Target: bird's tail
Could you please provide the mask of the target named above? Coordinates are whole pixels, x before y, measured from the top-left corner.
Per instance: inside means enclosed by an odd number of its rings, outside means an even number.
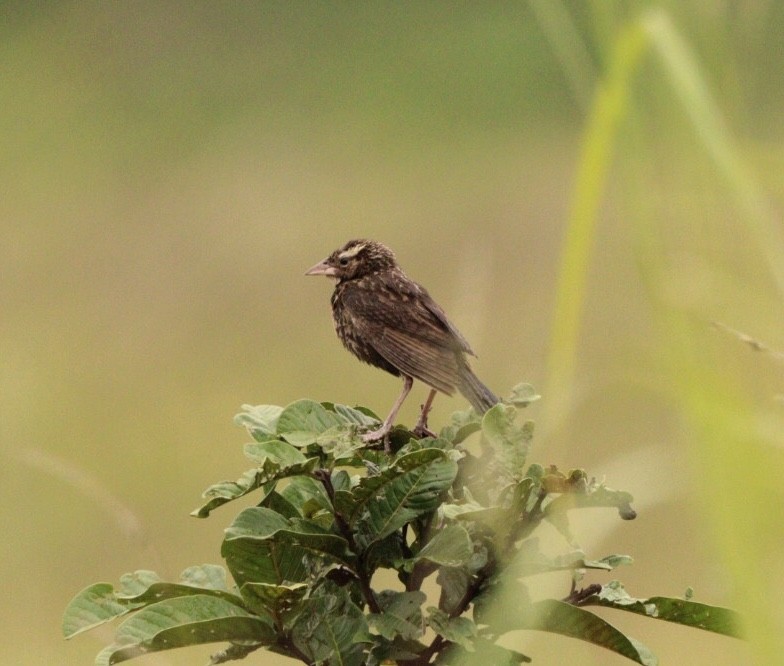
[[[485,386],[466,364],[462,369],[460,376],[460,382],[458,387],[463,396],[469,401],[472,406],[478,413],[483,414],[500,401],[492,391]]]

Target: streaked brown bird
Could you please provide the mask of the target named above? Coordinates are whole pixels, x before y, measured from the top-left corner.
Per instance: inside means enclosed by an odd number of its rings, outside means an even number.
[[[465,338],[451,323],[444,312],[423,287],[406,276],[397,263],[394,253],[381,243],[365,239],[356,239],[350,241],[307,271],[305,275],[322,275],[336,279],[337,283],[331,299],[335,329],[344,346],[362,361],[403,378],[403,389],[381,427],[362,436],[366,442],[373,442],[386,438],[401,406],[411,389],[414,378],[431,387],[414,431],[419,437],[427,433],[427,417],[437,390],[450,396],[458,389],[479,413],[483,413],[500,401],[473,373],[466,359],[466,354],[474,354]]]

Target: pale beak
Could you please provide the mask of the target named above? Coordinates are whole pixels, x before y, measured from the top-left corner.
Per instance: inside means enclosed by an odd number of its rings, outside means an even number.
[[[305,274],[306,276],[313,275],[323,275],[329,277],[336,277],[336,269],[328,264],[326,259],[325,259],[310,268]]]

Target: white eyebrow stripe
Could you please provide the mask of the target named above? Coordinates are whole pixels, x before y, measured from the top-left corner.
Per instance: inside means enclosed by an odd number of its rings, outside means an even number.
[[[366,244],[362,243],[364,244],[359,244],[352,247],[339,253],[338,257],[341,259],[349,259],[354,257],[366,247]]]

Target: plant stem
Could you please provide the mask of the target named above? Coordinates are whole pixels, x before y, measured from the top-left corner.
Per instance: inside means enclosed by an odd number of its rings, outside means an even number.
[[[371,612],[378,613],[382,612],[371,586],[365,563],[364,553],[360,552],[353,536],[352,530],[343,517],[336,509],[334,500],[335,492],[331,480],[330,469],[320,469],[313,472],[314,477],[322,483],[332,506],[336,524],[342,536],[348,543],[349,547],[357,556],[357,564],[355,568],[355,572],[363,596]]]

